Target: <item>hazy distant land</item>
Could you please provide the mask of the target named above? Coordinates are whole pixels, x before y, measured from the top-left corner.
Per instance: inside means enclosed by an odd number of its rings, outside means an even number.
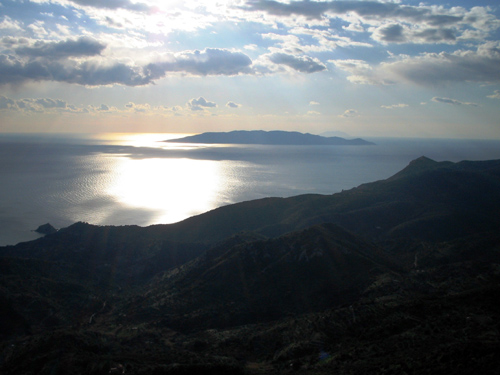
[[[325,137],[306,133],[283,131],[260,131],[242,131],[220,132],[208,132],[176,139],[167,140],[166,142],[221,144],[251,144],[274,145],[360,145],[373,145],[374,143],[358,138],[350,140],[336,136],[332,137]]]

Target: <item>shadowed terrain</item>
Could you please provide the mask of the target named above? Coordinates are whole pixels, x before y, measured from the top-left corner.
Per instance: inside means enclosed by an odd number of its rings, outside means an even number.
[[[106,374],[110,371],[138,374],[252,374],[275,373],[322,374],[423,374],[497,374],[500,368],[497,352],[499,344],[500,242],[500,160],[461,163],[437,162],[421,156],[393,177],[332,195],[304,195],[288,198],[269,198],[229,205],[170,225],[112,227],[77,223],[37,240],[0,248],[0,373],[5,374]]]

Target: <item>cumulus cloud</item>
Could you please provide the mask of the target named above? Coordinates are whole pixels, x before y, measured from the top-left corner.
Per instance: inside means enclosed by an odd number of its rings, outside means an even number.
[[[100,0],[68,0],[71,2],[83,6],[88,6],[96,8],[107,9],[124,9],[132,11],[141,12],[148,12],[155,9],[144,3],[136,3],[129,0],[105,0],[107,1]]]
[[[281,65],[285,65],[297,71],[305,73],[313,73],[325,70],[326,66],[317,59],[312,58],[308,56],[300,56],[292,55],[284,53],[274,53],[269,56],[269,60],[276,64]]]
[[[320,103],[316,101],[311,101],[310,100],[309,105],[313,106],[320,105]]]
[[[275,1],[258,0],[248,2],[243,9],[253,12],[261,12],[268,15],[280,18],[280,23],[292,18],[297,22],[297,17],[303,17],[308,20],[322,21],[327,22],[333,18],[340,19],[348,24],[342,26],[343,30],[357,33],[367,31],[371,33],[374,40],[384,43],[455,43],[459,40],[486,40],[488,34],[500,27],[500,22],[489,7],[474,7],[469,11],[464,8],[456,6],[449,8],[421,3],[417,5],[408,5],[398,1],[313,1],[307,0],[283,2]]]
[[[49,113],[64,112],[81,113],[87,110],[84,108],[80,108],[61,99],[43,98],[24,98],[15,100],[4,96],[0,96],[0,110],[6,110],[19,111],[29,113]]]
[[[500,42],[488,42],[478,47],[476,51],[466,50],[461,50],[451,53],[427,53],[417,56],[403,56],[395,61],[383,63],[373,67],[367,63],[359,60],[333,60],[329,61],[339,68],[351,74],[348,78],[352,83],[373,84],[393,84],[399,82],[408,82],[426,86],[430,86],[460,82],[500,83]]]
[[[421,44],[432,43],[455,43],[457,39],[455,30],[447,28],[419,28],[415,30],[410,29],[408,26],[404,26],[400,24],[390,24],[381,26],[371,30],[373,31],[372,38],[383,43],[417,43]]]
[[[0,96],[0,110],[5,109],[12,109],[15,105],[15,101],[11,99],[4,96]]]
[[[345,15],[349,13],[354,13],[361,17],[383,19],[403,19],[424,22],[434,26],[440,26],[458,23],[463,20],[463,16],[450,14],[437,14],[433,12],[432,8],[420,6],[410,6],[401,4],[397,2],[361,1],[312,1],[308,0],[294,1],[288,3],[260,0],[248,2],[245,9],[252,11],[261,11],[278,16],[286,16],[297,15],[306,17],[312,19],[319,19],[326,14],[341,15]]]
[[[479,105],[475,103],[465,102],[460,101],[458,100],[447,98],[434,97],[433,99],[432,97],[432,101],[439,103],[450,104],[450,105],[461,106],[469,106],[478,107]]]
[[[500,99],[500,90],[495,90],[493,94],[486,97],[490,98],[495,99]]]
[[[207,101],[204,97],[199,97],[198,99],[192,98],[187,104],[188,108],[193,111],[202,111],[206,108],[214,108],[218,105],[214,102]]]
[[[238,104],[231,101],[230,101],[226,103],[226,107],[231,108],[240,108],[241,106],[241,104]]]
[[[242,73],[251,73],[251,67],[252,61],[248,56],[240,52],[234,52],[224,49],[214,49],[208,48],[202,51],[188,51],[170,56],[167,60],[148,64],[145,68],[149,76],[156,78],[160,78],[164,76],[169,72],[179,72],[202,76],[213,75],[236,75]]]
[[[136,113],[146,113],[150,111],[151,110],[151,106],[148,104],[138,104],[131,102],[130,102],[125,105],[125,108],[132,111]]]
[[[398,61],[390,63],[385,63],[381,65],[381,73],[392,74],[398,76],[404,80],[419,84],[428,85],[456,82],[500,82],[500,43],[496,42],[489,42],[478,47],[477,51],[466,51],[460,50],[450,54],[445,52],[439,53],[429,53],[414,57],[406,57]]]
[[[40,43],[30,47],[18,48],[22,56],[6,55],[0,55],[0,84],[21,84],[28,81],[53,81],[92,86],[119,84],[129,86],[137,86],[146,85],[164,77],[169,73],[183,73],[201,76],[212,75],[235,75],[241,73],[252,73],[251,66],[252,62],[249,57],[242,53],[219,49],[207,49],[203,51],[189,51],[166,56],[163,61],[159,61],[142,66],[116,61],[93,60],[89,59],[80,61],[68,57],[96,55],[106,46],[91,39],[81,38],[79,40],[54,43]],[[60,59],[51,59],[50,51]]]
[[[33,46],[19,47],[14,50],[19,56],[38,57],[44,57],[52,59],[58,59],[70,57],[95,56],[100,54],[107,46],[94,39],[87,37],[82,37],[76,40],[69,40],[57,42],[46,42],[38,41]]]
[[[19,21],[13,20],[9,17],[8,16],[4,16],[2,21],[0,23],[0,29],[15,31],[22,31],[23,29],[22,25]]]
[[[342,114],[338,116],[344,118],[356,117],[358,112],[359,111],[352,109],[348,109]]]

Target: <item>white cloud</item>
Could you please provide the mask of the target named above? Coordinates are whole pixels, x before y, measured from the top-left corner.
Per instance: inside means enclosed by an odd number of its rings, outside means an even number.
[[[500,90],[495,90],[493,94],[486,97],[490,98],[495,99],[500,99]]]
[[[14,20],[7,16],[4,16],[2,22],[0,22],[0,29],[6,30],[17,31],[23,31],[22,23],[18,21]]]
[[[344,112],[344,113],[340,115],[339,116],[339,117],[346,118],[356,117],[358,115],[358,111],[353,109],[349,109],[345,111]]]

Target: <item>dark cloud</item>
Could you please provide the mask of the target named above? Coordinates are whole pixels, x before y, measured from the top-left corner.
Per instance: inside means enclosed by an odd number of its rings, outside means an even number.
[[[459,101],[454,99],[446,98],[445,98],[436,97],[432,98],[432,101],[440,103],[449,104],[457,106],[469,106],[478,107],[479,105],[475,103],[465,102]]]
[[[376,39],[384,42],[399,43],[405,42],[406,38],[404,34],[404,29],[401,25],[397,24],[385,26],[377,30]]]
[[[175,55],[171,61],[152,63],[146,66],[149,75],[154,78],[160,78],[164,76],[169,72],[182,72],[191,74],[204,76],[209,75],[236,75],[240,73],[251,73],[250,67],[252,63],[251,59],[246,55],[240,52],[233,52],[223,49],[206,49],[203,51],[190,51]]]
[[[15,51],[19,56],[36,57],[42,57],[54,59],[58,59],[72,57],[95,56],[100,54],[107,46],[89,37],[82,37],[76,40],[69,40],[58,42],[46,42],[38,41],[33,46],[16,48]]]
[[[423,85],[434,85],[458,82],[477,82],[496,83],[500,82],[500,44],[495,42],[490,42],[482,45],[475,51],[458,51],[452,54],[444,53],[431,53],[416,57],[409,57],[393,63],[386,63],[381,66],[381,74],[397,75],[407,81]]]
[[[192,98],[188,103],[188,107],[193,111],[201,111],[205,109],[203,108],[213,108],[217,107],[217,103],[208,101],[203,97],[199,97],[198,99]]]
[[[68,0],[74,3],[84,6],[88,6],[96,8],[107,9],[125,9],[138,12],[148,12],[154,9],[148,5],[143,3],[135,3],[128,0]]]
[[[263,11],[269,14],[281,16],[301,15],[311,19],[320,19],[326,12],[340,15],[352,12],[364,17],[371,18],[401,18],[409,20],[426,22],[434,26],[447,25],[459,22],[464,18],[460,16],[440,15],[433,15],[428,8],[407,6],[401,4],[389,2],[365,1],[325,1],[319,2],[306,0],[289,2],[289,4],[273,1],[258,0],[260,1],[248,1],[246,9],[252,11]]]
[[[35,103],[40,105],[44,107],[45,108],[66,108],[67,104],[65,101],[59,99],[53,100],[55,99],[46,98],[42,98],[44,99],[37,99],[36,98]]]
[[[390,24],[392,25],[383,26],[377,29],[373,34],[373,38],[379,41],[387,43],[452,43],[456,41],[455,30],[444,28],[429,28],[418,31],[413,31],[405,28],[399,24]]]
[[[230,101],[226,103],[226,107],[231,108],[237,108],[241,107],[241,105],[233,102],[231,101]]]
[[[282,64],[288,66],[293,69],[305,73],[313,73],[325,70],[327,67],[320,62],[315,60],[310,57],[306,56],[299,56],[291,55],[283,53],[274,53],[269,56],[270,61],[276,64]]]
[[[139,86],[151,83],[150,77],[144,76],[139,68],[132,67],[121,63],[116,63],[108,66],[104,66],[96,63],[88,62],[79,63],[77,62],[67,62],[52,61],[47,59],[33,60],[25,62],[12,56],[0,55],[0,85],[5,84],[11,84],[15,85],[24,83],[30,81],[53,81],[71,83],[93,86],[103,85],[120,84],[130,86]]]
[[[169,56],[168,60],[148,64],[144,66],[135,66],[117,62],[104,63],[90,60],[80,61],[69,58],[75,56],[89,56],[97,54],[105,47],[101,44],[89,39],[82,38],[74,42],[40,43],[28,48],[20,48],[16,51],[21,55],[0,55],[0,84],[20,84],[30,81],[54,81],[93,86],[119,84],[129,86],[139,86],[149,84],[171,72],[178,72],[201,76],[212,75],[236,75],[242,73],[252,74],[251,59],[243,53],[230,51],[222,49],[207,49],[203,51],[191,51]]]
[[[427,29],[420,32],[414,34],[415,38],[421,39],[425,42],[429,43],[434,42],[452,42],[456,40],[455,31],[451,29],[447,29],[443,28],[444,29]]]
[[[110,107],[104,104],[101,104],[101,106],[96,108],[97,111],[101,111],[103,112],[110,111]]]

